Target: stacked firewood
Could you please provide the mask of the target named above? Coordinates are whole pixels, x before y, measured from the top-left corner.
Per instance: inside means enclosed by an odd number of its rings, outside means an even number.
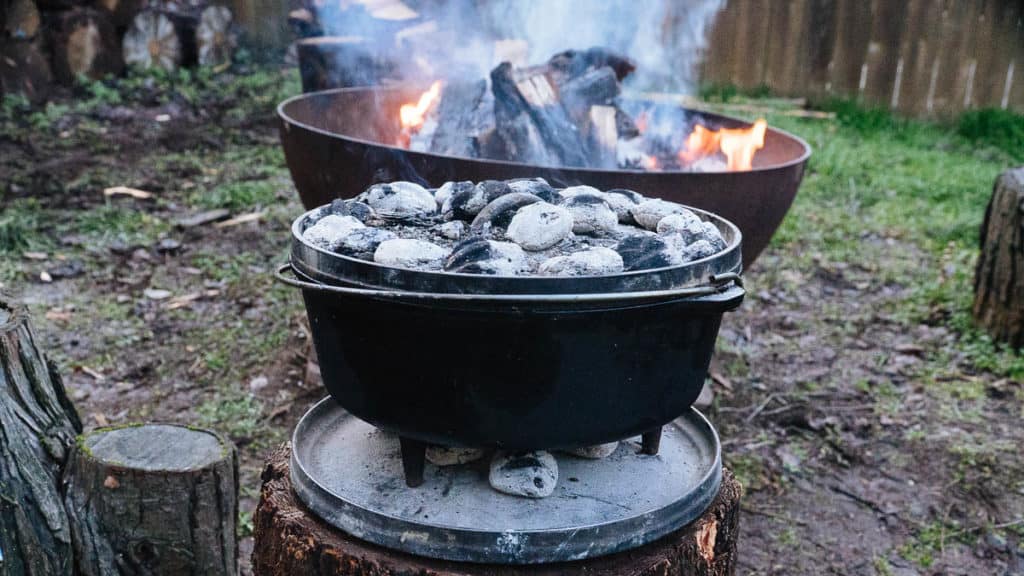
[[[128,67],[173,69],[192,65],[219,66],[230,62],[235,43],[231,12],[227,7],[208,3],[203,0],[0,0],[0,93],[22,93],[33,101],[45,100],[54,82],[70,86],[79,77],[94,79],[120,74]]]

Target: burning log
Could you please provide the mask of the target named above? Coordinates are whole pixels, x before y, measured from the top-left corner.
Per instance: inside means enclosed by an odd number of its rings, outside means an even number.
[[[617,154],[618,142],[617,109],[610,106],[592,106],[589,111],[590,127],[590,147],[592,151],[592,157],[596,159],[595,163],[599,167],[612,169],[616,168],[618,163]]]
[[[114,26],[103,12],[89,8],[79,8],[59,13],[52,30],[53,70],[56,79],[64,84],[71,84],[79,77],[98,79],[110,74],[119,74],[124,66],[118,35]]]
[[[271,455],[262,476],[263,484],[258,508],[254,518],[255,541],[253,559],[253,573],[257,576],[275,576],[289,574],[329,574],[343,576],[418,574],[473,576],[486,574],[490,576],[554,576],[570,572],[566,564],[518,566],[482,565],[436,560],[394,552],[364,542],[330,526],[317,518],[297,500],[289,476],[289,448],[283,448]],[[584,573],[596,576],[652,576],[666,573],[667,566],[677,573],[705,576],[735,573],[736,564],[740,507],[742,488],[729,471],[723,471],[722,483],[717,496],[701,517],[665,538],[628,552],[579,561],[570,565],[572,573]]]
[[[35,41],[12,41],[0,43],[0,94],[21,94],[33,102],[37,102],[45,100],[50,91],[52,83],[52,77],[49,63],[39,46],[39,40]]]
[[[217,66],[230,63],[236,43],[236,39],[231,29],[233,21],[233,16],[231,10],[224,6],[208,6],[200,12],[196,33],[196,41],[198,64],[202,66]]]
[[[482,79],[477,82],[448,84],[445,88],[437,110],[437,125],[430,144],[430,150],[434,153],[461,156],[472,156],[477,153],[479,136],[489,128],[493,129],[493,123],[491,111],[484,104],[488,102],[487,82]]]
[[[157,68],[172,71],[183,65],[189,64],[196,61],[196,36],[195,32],[198,21],[196,17],[186,14],[146,9],[136,15],[123,39],[123,56],[126,64],[146,69]]]
[[[559,86],[559,93],[562,104],[577,123],[585,121],[591,106],[611,104],[621,91],[619,83],[612,68],[607,66],[588,71],[567,81]]]
[[[976,322],[986,329],[996,339],[1016,348],[1024,347],[1024,167],[1004,172],[997,180],[981,229],[981,253],[976,267],[973,313]]]
[[[71,537],[60,494],[60,478],[68,452],[72,449],[75,436],[81,429],[79,418],[66,395],[60,375],[39,349],[25,308],[8,300],[0,293],[0,480],[0,549],[2,556],[0,567],[5,574],[39,574],[70,575],[72,571]]]
[[[114,574],[148,574],[157,575],[190,574],[235,575],[237,570],[236,528],[238,507],[237,492],[238,465],[235,448],[211,432],[181,426],[161,425],[142,425],[99,429],[80,437],[65,474],[65,506],[70,520],[78,575],[91,576]]]

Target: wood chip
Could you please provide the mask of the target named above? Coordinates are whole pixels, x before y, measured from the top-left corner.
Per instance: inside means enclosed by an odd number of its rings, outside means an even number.
[[[52,276],[46,271],[41,271],[39,275],[39,280],[42,282],[47,283],[51,283],[53,280]]]
[[[101,382],[106,380],[105,376],[96,370],[88,366],[84,365],[79,365],[78,368],[84,373],[88,375],[98,382]]]
[[[721,374],[715,371],[711,371],[710,376],[714,382],[720,385],[729,391],[733,390],[733,386],[732,382],[728,378]]]
[[[210,289],[199,292],[195,292],[175,297],[165,303],[164,308],[168,310],[172,310],[184,307],[189,305],[193,302],[205,298],[211,298],[220,294],[219,290]]]
[[[163,300],[172,297],[172,292],[168,290],[148,288],[143,291],[144,296],[150,299],[155,300]]]
[[[54,308],[49,310],[45,314],[45,318],[50,321],[65,322],[69,321],[72,317],[71,311],[59,308]]]
[[[48,254],[44,252],[35,252],[27,251],[22,254],[24,258],[31,260],[48,260]]]
[[[117,489],[119,486],[119,482],[113,475],[108,475],[103,482],[103,486],[108,489]]]
[[[238,225],[249,222],[257,221],[261,219],[265,216],[265,212],[252,212],[237,216],[214,225],[217,228],[224,228]]]
[[[105,197],[111,197],[117,195],[129,196],[136,199],[149,199],[153,197],[153,193],[143,190],[122,186],[117,186],[104,189],[103,193]]]
[[[179,219],[176,223],[177,227],[188,228],[203,225],[230,217],[230,211],[226,209],[215,209],[194,214],[190,216]]]
[[[92,416],[98,427],[106,427],[110,425],[109,421],[103,413],[93,413]]]

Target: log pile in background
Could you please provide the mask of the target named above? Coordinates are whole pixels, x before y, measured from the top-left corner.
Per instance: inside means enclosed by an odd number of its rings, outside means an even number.
[[[231,11],[225,6],[202,1],[184,0],[0,0],[0,94],[21,93],[34,102],[47,99],[54,82],[69,86],[79,77],[97,79],[121,73],[126,67],[175,69],[179,67],[199,65],[217,67],[230,63],[236,42]]]

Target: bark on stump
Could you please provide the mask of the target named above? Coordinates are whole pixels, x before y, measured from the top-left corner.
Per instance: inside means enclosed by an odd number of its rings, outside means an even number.
[[[49,62],[41,48],[42,43],[40,39],[29,41],[18,41],[0,42],[0,94],[21,94],[33,102],[41,102],[47,98],[52,88],[52,77]]]
[[[981,230],[981,254],[978,261],[975,278],[974,319],[997,340],[1005,342],[1016,349],[1024,346],[1024,167],[1005,172],[997,179]]]
[[[70,85],[80,77],[97,80],[109,75],[119,75],[124,67],[119,36],[114,26],[104,12],[89,8],[80,8],[60,13],[53,20],[51,32],[52,59],[54,76],[63,84]]]
[[[60,477],[68,454],[81,427],[77,414],[66,396],[60,376],[37,347],[25,307],[12,303],[0,292],[0,573],[6,576],[25,575],[70,575],[72,571],[71,536],[60,493]]]
[[[65,473],[65,506],[71,523],[77,573],[83,576],[101,576],[111,574],[177,575],[182,574],[234,575],[237,570],[236,530],[238,506],[238,465],[234,446],[213,433],[180,426],[149,424],[99,429],[79,437]]]
[[[271,456],[262,476],[263,483],[260,502],[254,519],[255,541],[252,562],[255,576],[279,576],[295,574],[326,576],[520,576],[549,576],[583,573],[593,576],[659,576],[671,574],[699,576],[719,576],[735,574],[739,512],[742,488],[729,471],[724,471],[721,489],[709,508],[699,519],[670,535],[640,548],[608,556],[579,562],[532,566],[501,566],[458,563],[424,558],[385,549],[356,539],[326,524],[306,509],[294,496],[289,476],[289,447],[283,447]]]

